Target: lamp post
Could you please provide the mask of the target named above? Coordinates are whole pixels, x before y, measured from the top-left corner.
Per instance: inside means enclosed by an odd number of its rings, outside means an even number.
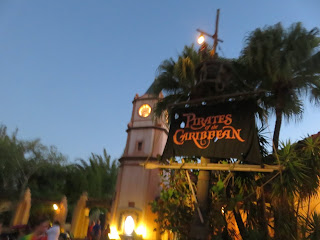
[[[213,39],[213,46],[211,52],[210,50],[210,55],[213,56],[215,56],[217,46],[219,41],[222,42],[223,42],[222,40],[218,39],[218,29],[219,19],[220,9],[217,9],[216,23],[215,26],[215,33],[213,35],[206,32],[200,29],[196,29],[200,34],[197,41],[199,45],[205,44],[205,40],[204,36],[207,36]]]

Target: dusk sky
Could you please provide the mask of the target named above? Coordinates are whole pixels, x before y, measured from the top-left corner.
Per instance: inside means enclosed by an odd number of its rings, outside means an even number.
[[[218,50],[219,55],[229,58],[237,58],[244,45],[246,36],[256,28],[281,22],[287,27],[292,23],[301,21],[307,29],[320,26],[320,0],[270,0],[266,1],[250,0],[201,1],[177,0],[156,1],[136,0],[0,0],[0,124],[6,125],[10,133],[18,127],[19,131],[18,136],[23,139],[31,139],[40,138],[45,145],[56,145],[59,151],[68,156],[70,161],[80,158],[86,159],[91,152],[101,154],[104,147],[113,159],[121,157],[126,143],[126,128],[131,116],[132,101],[136,93],[142,95],[152,83],[156,75],[157,68],[162,61],[171,57],[175,58],[185,45],[196,43],[197,27],[213,34],[214,30],[216,11],[220,7],[219,37],[224,41]],[[307,106],[302,121],[288,124],[284,121],[280,139],[295,141],[300,138],[320,131],[320,109]],[[270,130],[273,131],[274,119],[270,119]]]

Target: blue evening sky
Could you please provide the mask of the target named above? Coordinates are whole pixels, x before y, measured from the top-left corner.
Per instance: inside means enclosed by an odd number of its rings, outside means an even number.
[[[162,1],[140,0],[0,0],[0,124],[8,125],[9,133],[18,127],[20,139],[40,138],[45,145],[54,145],[72,161],[76,158],[87,158],[92,152],[101,154],[104,147],[113,158],[119,158],[122,154],[126,141],[126,128],[131,116],[132,101],[136,93],[142,95],[154,80],[158,66],[164,59],[177,56],[184,46],[195,42],[198,27],[213,34],[216,9],[221,8],[219,32],[220,36],[224,41],[218,54],[230,58],[238,56],[244,44],[244,40],[248,33],[256,28],[281,22],[286,26],[301,20],[308,29],[320,26],[320,0],[270,0],[266,1],[252,0],[213,0],[209,1],[171,0]],[[281,135],[281,140],[290,139],[294,141],[309,134],[320,132],[320,108],[306,107],[303,120],[297,123],[284,123]],[[272,131],[275,119],[270,119],[270,130]]]

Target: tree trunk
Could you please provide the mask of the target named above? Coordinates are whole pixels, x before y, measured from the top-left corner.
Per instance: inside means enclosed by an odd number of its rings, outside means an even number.
[[[207,221],[208,199],[209,185],[210,177],[210,173],[211,172],[202,170],[203,171],[199,171],[199,173],[197,185],[197,198],[198,202],[201,212],[203,215],[204,223],[201,223],[198,213],[194,213],[194,217],[190,232],[190,239],[199,239],[204,240],[208,239],[209,234],[210,230],[208,227]],[[210,163],[210,159],[202,157],[201,158],[201,163],[203,164]]]
[[[298,219],[299,214],[299,210],[301,199],[300,197],[297,204],[296,217],[296,226],[298,226],[299,222],[298,224],[299,217]],[[301,229],[297,227],[297,235],[298,239],[300,237],[301,239],[302,235],[301,237],[302,234],[301,233]]]
[[[247,239],[247,231],[243,222],[240,212],[235,209],[233,209],[233,213],[239,230],[240,234],[242,238],[243,239]]]
[[[309,217],[310,213],[309,215],[310,210],[311,198],[311,196],[309,196],[308,199],[308,203],[307,212],[305,224],[305,228],[306,230],[309,222]],[[304,235],[306,234],[305,232],[303,237],[307,237]]]
[[[258,209],[259,213],[259,222],[260,228],[263,233],[264,237],[264,239],[268,239],[268,221],[266,211],[265,196],[264,192],[264,188],[262,186],[261,188],[261,192],[260,197],[257,202]]]
[[[274,131],[273,138],[273,142],[274,146],[273,151],[274,154],[277,149],[278,151],[279,140],[280,130],[282,122],[282,117],[283,113],[282,108],[281,110],[278,106],[276,109],[276,119]]]
[[[275,207],[274,212],[274,240],[293,239],[297,239],[296,236],[296,232],[297,227],[296,222],[296,217],[295,210],[294,206],[289,198],[285,192],[284,196],[279,197],[279,200],[275,203],[274,204]]]

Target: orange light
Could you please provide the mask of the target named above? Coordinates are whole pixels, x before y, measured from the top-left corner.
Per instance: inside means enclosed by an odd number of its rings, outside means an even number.
[[[113,239],[112,240],[116,239],[120,239],[119,235],[118,234],[117,230],[115,226],[111,226],[110,229],[110,233],[108,233],[108,235],[109,239]]]
[[[53,204],[53,208],[56,212],[59,208],[57,204]]]
[[[224,214],[225,212],[225,210],[223,206],[221,209],[221,213]]]
[[[147,236],[147,232],[145,226],[141,225],[135,230],[138,236],[139,235],[140,235],[144,238],[148,237]]]
[[[200,43],[200,45],[204,43],[205,39],[203,35],[201,34],[198,39],[197,41],[199,45]]]
[[[139,108],[139,112],[138,112],[141,117],[147,117],[149,116],[151,112],[151,108],[150,105],[146,104],[144,104]]]

